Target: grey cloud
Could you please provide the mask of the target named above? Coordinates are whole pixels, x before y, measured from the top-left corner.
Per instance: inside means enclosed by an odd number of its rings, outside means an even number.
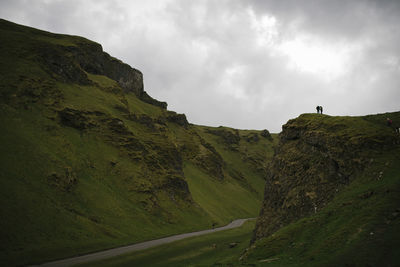
[[[0,16],[6,19],[51,31],[84,36],[102,44],[105,50],[143,72],[146,90],[154,97],[168,102],[170,109],[185,113],[191,122],[208,125],[224,125],[239,128],[269,129],[274,132],[280,131],[281,124],[303,112],[313,112],[316,105],[323,105],[328,113],[335,115],[358,115],[398,109],[400,78],[400,49],[398,45],[400,36],[400,1],[351,0],[347,1],[312,0],[272,1],[251,0],[191,1],[182,0],[152,1],[148,0],[138,1],[24,1],[0,1]],[[322,43],[337,44],[351,48],[351,65],[340,77],[330,80],[323,80],[318,74],[300,71],[288,67],[290,57],[273,48],[300,36],[311,36]],[[259,20],[265,15],[276,18],[277,35],[272,45],[260,45],[257,40],[258,36],[252,25],[251,9]]]
[[[255,11],[260,14],[269,13],[277,16],[285,29],[288,31],[295,21],[296,26],[293,30],[305,30],[318,35],[331,36],[335,38],[348,38],[352,39],[363,34],[369,34],[371,29],[383,25],[386,27],[394,27],[400,19],[398,15],[400,12],[400,2],[396,0],[340,0],[336,1],[326,0],[303,0],[281,1],[265,0],[267,1],[250,0],[245,3],[252,6]]]

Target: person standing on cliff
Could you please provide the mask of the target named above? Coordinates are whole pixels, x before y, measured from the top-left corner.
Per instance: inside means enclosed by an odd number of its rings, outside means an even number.
[[[320,106],[317,106],[316,109],[317,110],[317,114],[319,114],[320,110]]]
[[[320,109],[320,113],[323,114],[323,107],[321,106],[318,108]]]
[[[387,126],[392,127],[392,123],[393,123],[391,119],[389,118],[387,118]]]

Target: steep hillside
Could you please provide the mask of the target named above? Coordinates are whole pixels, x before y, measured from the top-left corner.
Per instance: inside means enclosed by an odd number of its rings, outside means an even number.
[[[400,122],[400,112],[361,117],[332,117],[324,115],[306,114],[290,121],[284,126],[266,181],[263,205],[255,229],[252,248],[242,257],[247,261],[261,265],[266,264],[280,266],[397,266],[400,260],[400,135],[386,125],[386,118],[390,117],[396,123]]]
[[[142,73],[103,52],[100,45],[81,37],[53,34],[0,20],[0,103],[1,143],[0,164],[0,239],[0,262],[1,266],[35,263],[191,230],[208,228],[226,223],[240,217],[255,217],[259,212],[267,164],[272,156],[274,140],[267,131],[243,131],[222,127],[215,128],[188,124],[185,115],[166,110],[166,103],[155,100],[144,91]]]

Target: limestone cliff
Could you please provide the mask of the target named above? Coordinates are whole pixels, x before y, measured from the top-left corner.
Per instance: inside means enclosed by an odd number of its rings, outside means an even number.
[[[140,71],[131,67],[127,64],[115,58],[111,57],[108,53],[104,52],[101,45],[93,42],[76,46],[68,47],[66,48],[77,61],[82,69],[89,73],[106,76],[118,82],[119,85],[124,89],[126,93],[132,92],[143,101],[166,109],[168,103],[159,101],[153,98],[144,91],[143,76]]]
[[[259,239],[270,235],[280,228],[289,224],[301,218],[317,212],[323,208],[334,196],[350,183],[356,174],[362,172],[367,165],[374,161],[374,155],[381,153],[398,145],[399,139],[391,128],[385,125],[385,115],[365,117],[332,117],[324,115],[310,114],[304,114],[282,126],[283,129],[279,136],[280,140],[271,163],[266,181],[263,205],[256,226],[253,239]]]
[[[104,52],[101,45],[81,37],[55,34],[13,24],[4,20],[0,20],[0,29],[6,32],[10,30],[14,31],[18,31],[20,35],[35,34],[36,37],[24,39],[29,45],[29,51],[25,51],[23,55],[19,54],[14,56],[24,56],[28,61],[33,60],[42,65],[46,72],[59,82],[66,83],[74,83],[84,85],[89,85],[93,83],[88,77],[87,74],[103,75],[117,82],[123,88],[125,93],[133,93],[144,102],[161,107],[166,110],[168,103],[159,101],[148,95],[144,89],[142,73],[119,60],[110,56],[108,53]],[[7,44],[2,44],[0,47],[7,49]],[[9,42],[13,41],[14,37],[10,36]]]

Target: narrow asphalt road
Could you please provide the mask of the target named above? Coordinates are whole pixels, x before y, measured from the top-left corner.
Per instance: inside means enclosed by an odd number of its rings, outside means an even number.
[[[224,230],[240,227],[243,223],[250,219],[238,219],[233,221],[229,224],[225,226],[217,228],[206,230],[188,233],[176,235],[159,239],[138,243],[131,245],[120,247],[98,252],[75,257],[45,263],[39,266],[53,267],[58,266],[56,267],[70,266],[87,262],[94,261],[116,256],[130,252],[142,250],[164,244],[172,242],[190,237],[203,235]]]

